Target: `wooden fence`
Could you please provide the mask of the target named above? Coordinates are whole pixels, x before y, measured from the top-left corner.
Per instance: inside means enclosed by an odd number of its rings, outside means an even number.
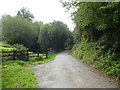
[[[13,51],[15,50],[12,51],[2,52],[2,59],[9,60],[26,60],[27,61],[31,58],[36,57],[34,58],[40,59],[40,54],[39,56],[40,53],[38,52],[34,53],[36,52],[32,53],[34,52],[24,51]]]
[[[2,59],[5,60],[23,60],[27,61],[31,59],[32,58],[39,60],[41,59],[40,53],[41,54],[40,52],[36,52],[22,51],[18,51],[12,50],[14,51],[8,51],[4,52],[6,51],[2,52]],[[49,56],[53,53],[55,52],[52,50],[50,51],[48,51],[48,56]]]

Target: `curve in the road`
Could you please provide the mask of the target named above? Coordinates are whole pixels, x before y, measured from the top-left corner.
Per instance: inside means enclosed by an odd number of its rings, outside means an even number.
[[[64,51],[60,53],[59,53],[53,61],[52,62],[30,67],[33,69],[38,80],[38,88],[113,88],[118,87],[115,84],[111,83],[111,79],[109,78],[104,77],[97,73],[92,71],[90,68],[81,62],[77,60],[70,55],[69,56],[68,51]]]

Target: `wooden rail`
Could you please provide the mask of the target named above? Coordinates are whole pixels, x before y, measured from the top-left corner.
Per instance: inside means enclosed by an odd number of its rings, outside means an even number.
[[[39,52],[35,53],[31,53],[28,51],[18,51],[12,50],[14,51],[8,51],[4,52],[6,51],[2,52],[2,59],[9,60],[29,60],[31,58],[36,57],[37,59],[40,58],[40,54],[39,56],[40,53]],[[35,56],[35,54],[36,54],[36,55]]]
[[[29,52],[28,50],[26,51],[17,51],[13,50],[11,51],[2,51],[2,59],[5,60],[15,60],[13,61],[18,60],[23,60],[27,61],[33,58],[37,59],[35,60],[40,60],[41,58],[39,50],[38,52]],[[55,52],[53,50],[49,50],[48,52],[48,56],[49,56],[53,53]],[[42,55],[42,52],[41,53]]]

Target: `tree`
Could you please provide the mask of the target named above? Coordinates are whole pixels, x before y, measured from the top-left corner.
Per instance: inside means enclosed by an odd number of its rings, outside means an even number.
[[[3,16],[2,21],[3,36],[3,39],[7,41],[8,43],[13,44],[18,44],[16,43],[20,44],[24,44],[23,45],[30,48],[33,42],[37,35],[36,33],[34,24],[29,20],[21,18],[22,17],[12,17],[8,15],[9,16]]]
[[[87,26],[91,25],[91,24],[94,26],[91,26],[97,30],[103,30],[103,31],[107,29],[105,28],[112,27],[113,27],[114,24],[117,24],[118,26],[119,22],[119,18],[120,14],[119,16],[120,9],[119,6],[120,8],[120,3],[116,2],[94,2],[96,3],[90,2],[90,3],[78,1],[79,0],[75,0],[70,2],[63,2],[64,7],[66,7],[69,11],[71,7],[72,8],[75,8],[73,12],[72,14],[71,12],[74,21],[76,25],[83,29]]]
[[[59,21],[54,21],[54,22],[46,24],[43,24],[40,30],[38,41],[38,42],[40,45],[42,50],[46,52],[46,58],[47,56],[48,49],[52,48],[53,49],[57,51],[59,50],[63,50],[66,46],[65,47],[66,43],[68,47],[68,44],[72,43],[72,35],[67,26],[67,25]],[[72,47],[72,44],[71,45]]]
[[[73,55],[80,59],[83,59],[84,62],[95,65],[96,67],[101,69],[111,76],[116,76],[119,80],[120,76],[120,71],[118,66],[120,66],[120,43],[120,2],[88,2],[82,2],[79,0],[69,0],[69,2],[62,2],[65,8],[66,6],[67,10],[71,10],[71,8],[73,12],[71,14],[72,18],[76,25],[76,27],[73,32],[74,42],[77,43],[73,46],[72,51]]]
[[[33,44],[31,46],[30,50],[33,51],[40,51],[41,50],[40,45],[38,42],[39,35],[42,25],[43,27],[43,22],[34,21],[36,22],[33,23],[35,27],[36,37],[34,40]]]
[[[32,13],[31,14],[28,8],[24,8],[24,6],[19,12],[18,10],[17,16],[19,16],[25,19],[31,20],[35,17],[34,16]]]
[[[0,41],[2,41],[2,19],[0,17]]]
[[[46,58],[48,58],[48,50],[50,47],[50,39],[49,26],[50,28],[49,24],[46,24],[42,26],[39,34],[38,42],[40,45],[42,50],[46,52]]]
[[[74,38],[72,32],[69,31],[68,34],[68,36],[65,43],[67,45],[65,47],[68,49],[72,49],[74,42]]]
[[[55,50],[63,50],[65,47],[65,43],[68,37],[69,30],[66,24],[63,23],[59,21],[55,21],[51,23],[52,27],[51,34],[52,41],[52,45]]]

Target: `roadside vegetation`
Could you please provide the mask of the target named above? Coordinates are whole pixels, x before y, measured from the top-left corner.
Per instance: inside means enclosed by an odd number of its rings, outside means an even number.
[[[13,88],[17,87],[22,88],[26,87],[29,88],[36,87],[37,80],[36,79],[33,73],[27,66],[32,65],[40,64],[51,61],[53,60],[59,51],[66,49],[71,49],[71,53],[77,58],[82,61],[88,64],[90,64],[94,67],[104,72],[108,75],[112,77],[116,78],[117,81],[120,82],[120,2],[91,2],[89,3],[85,2],[81,2],[77,0],[65,2],[62,1],[64,0],[60,0],[64,7],[70,12],[71,12],[71,16],[76,26],[75,27],[73,32],[71,32],[67,26],[67,25],[60,21],[54,21],[50,23],[44,23],[40,21],[33,21],[34,17],[34,16],[27,8],[23,8],[19,11],[18,12],[16,16],[4,15],[2,18],[2,37],[3,39],[0,44],[2,47],[2,52],[9,52],[14,50],[16,51],[20,51],[18,54],[19,56],[14,57],[15,61],[9,54],[4,54],[2,55],[3,67],[3,76],[2,74],[3,79],[3,83],[2,87],[7,88]],[[26,62],[26,53],[21,51],[29,51],[27,52],[31,54],[35,57],[30,57]],[[36,54],[39,52],[41,54]],[[37,57],[39,56],[40,58]]]
[[[2,49],[2,88],[37,88],[37,80],[35,76],[33,71],[29,68],[28,67],[32,65],[35,65],[49,62],[53,60],[55,60],[54,59],[59,51],[64,50],[65,46],[66,48],[70,48],[67,44],[71,42],[69,38],[73,37],[72,36],[72,35],[67,26],[67,25],[60,21],[54,21],[50,23],[44,23],[40,21],[34,21],[33,23],[34,16],[29,10],[28,8],[22,8],[17,14],[16,16],[4,15],[2,18],[2,39],[3,39],[0,43],[0,45]]]
[[[99,70],[103,71],[108,75],[116,78],[117,81],[120,82],[120,41],[120,2],[88,2],[81,2],[77,0],[73,0],[75,1],[62,2],[64,7],[69,11],[69,10],[72,11],[71,14],[73,20],[76,25],[72,34],[73,34],[74,40],[74,44],[72,49],[71,52],[73,55],[82,61],[88,64],[90,64],[94,67],[99,69]]]
[[[50,58],[46,58],[45,54],[40,54],[41,59],[39,60],[32,58],[31,57],[29,61],[19,60],[7,60],[3,59],[2,62],[3,60],[2,65],[2,88],[37,88],[37,80],[35,76],[33,71],[29,68],[28,67],[32,65],[35,65],[44,63],[49,62],[53,60],[54,60],[54,59],[57,54],[55,51],[54,53],[53,53],[48,57]],[[1,43],[2,47],[2,51],[4,51],[2,52],[7,51],[9,52],[16,48],[15,46],[7,44],[8,43],[3,42]],[[34,57],[35,56],[37,55],[33,53]],[[6,56],[7,57],[10,55]],[[29,53],[31,53],[30,51]]]

